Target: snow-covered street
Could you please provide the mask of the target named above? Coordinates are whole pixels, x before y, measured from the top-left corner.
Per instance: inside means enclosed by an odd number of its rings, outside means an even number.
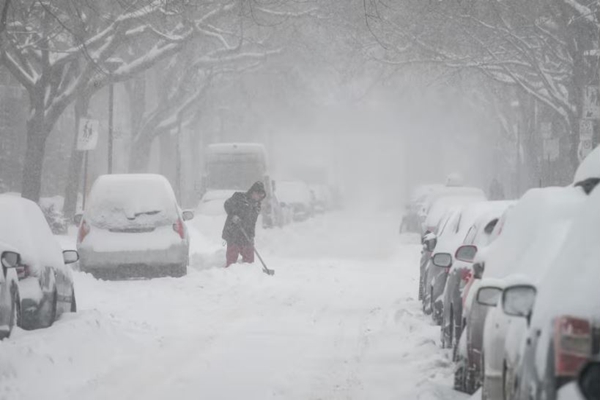
[[[27,332],[19,330],[11,338],[0,343],[0,399],[204,399],[463,399],[467,397],[451,390],[452,366],[449,353],[438,349],[439,329],[423,316],[416,298],[420,249],[418,236],[397,236],[399,217],[382,213],[363,217],[360,213],[347,211],[323,216],[290,227],[259,232],[257,246],[270,267],[277,271],[274,277],[261,274],[259,265],[237,265],[229,269],[218,268],[224,261],[224,251],[218,239],[217,225],[198,218],[192,221],[192,265],[187,277],[113,282],[98,281],[87,274],[75,273],[79,312],[65,316],[49,329]],[[70,239],[61,238],[67,246]]]

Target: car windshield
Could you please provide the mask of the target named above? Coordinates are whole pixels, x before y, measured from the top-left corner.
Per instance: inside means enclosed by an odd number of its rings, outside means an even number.
[[[162,182],[158,181],[144,180],[138,181],[131,180],[100,182],[93,190],[90,196],[89,207],[85,213],[91,224],[103,228],[114,229],[130,227],[155,227],[173,224],[177,217],[176,203]]]

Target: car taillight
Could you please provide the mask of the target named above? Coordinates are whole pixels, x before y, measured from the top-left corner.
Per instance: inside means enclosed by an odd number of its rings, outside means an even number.
[[[182,220],[180,219],[179,218],[175,224],[173,224],[173,230],[179,235],[181,239],[184,239],[185,237],[185,228]]]
[[[554,329],[555,371],[557,376],[575,377],[581,368],[591,356],[592,346],[592,328],[590,322],[586,320],[572,317],[565,316],[555,319]]]
[[[30,276],[32,276],[32,272],[31,268],[27,265],[19,265],[16,269],[19,281],[26,278]]]
[[[77,242],[78,244],[83,242],[83,241],[90,231],[90,227],[88,223],[84,220],[83,220],[80,225],[78,233]]]

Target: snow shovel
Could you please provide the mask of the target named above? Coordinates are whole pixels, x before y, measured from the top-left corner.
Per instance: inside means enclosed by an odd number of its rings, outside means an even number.
[[[253,246],[254,252],[259,259],[262,265],[264,273],[270,276],[274,275],[275,271],[271,269],[268,269],[265,263],[257,250],[255,246]],[[253,243],[252,242],[249,238],[249,237],[243,228],[243,227],[239,226],[239,228],[249,243]]]

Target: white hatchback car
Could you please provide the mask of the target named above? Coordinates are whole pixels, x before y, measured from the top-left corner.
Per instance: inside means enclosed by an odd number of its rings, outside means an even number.
[[[77,246],[80,256],[80,267],[82,271],[89,272],[98,278],[134,278],[162,276],[182,276],[186,274],[189,258],[189,235],[184,221],[192,219],[195,215],[190,211],[181,211],[172,188],[167,179],[161,175],[149,174],[116,174],[100,176],[93,185],[84,214],[80,216]]]

